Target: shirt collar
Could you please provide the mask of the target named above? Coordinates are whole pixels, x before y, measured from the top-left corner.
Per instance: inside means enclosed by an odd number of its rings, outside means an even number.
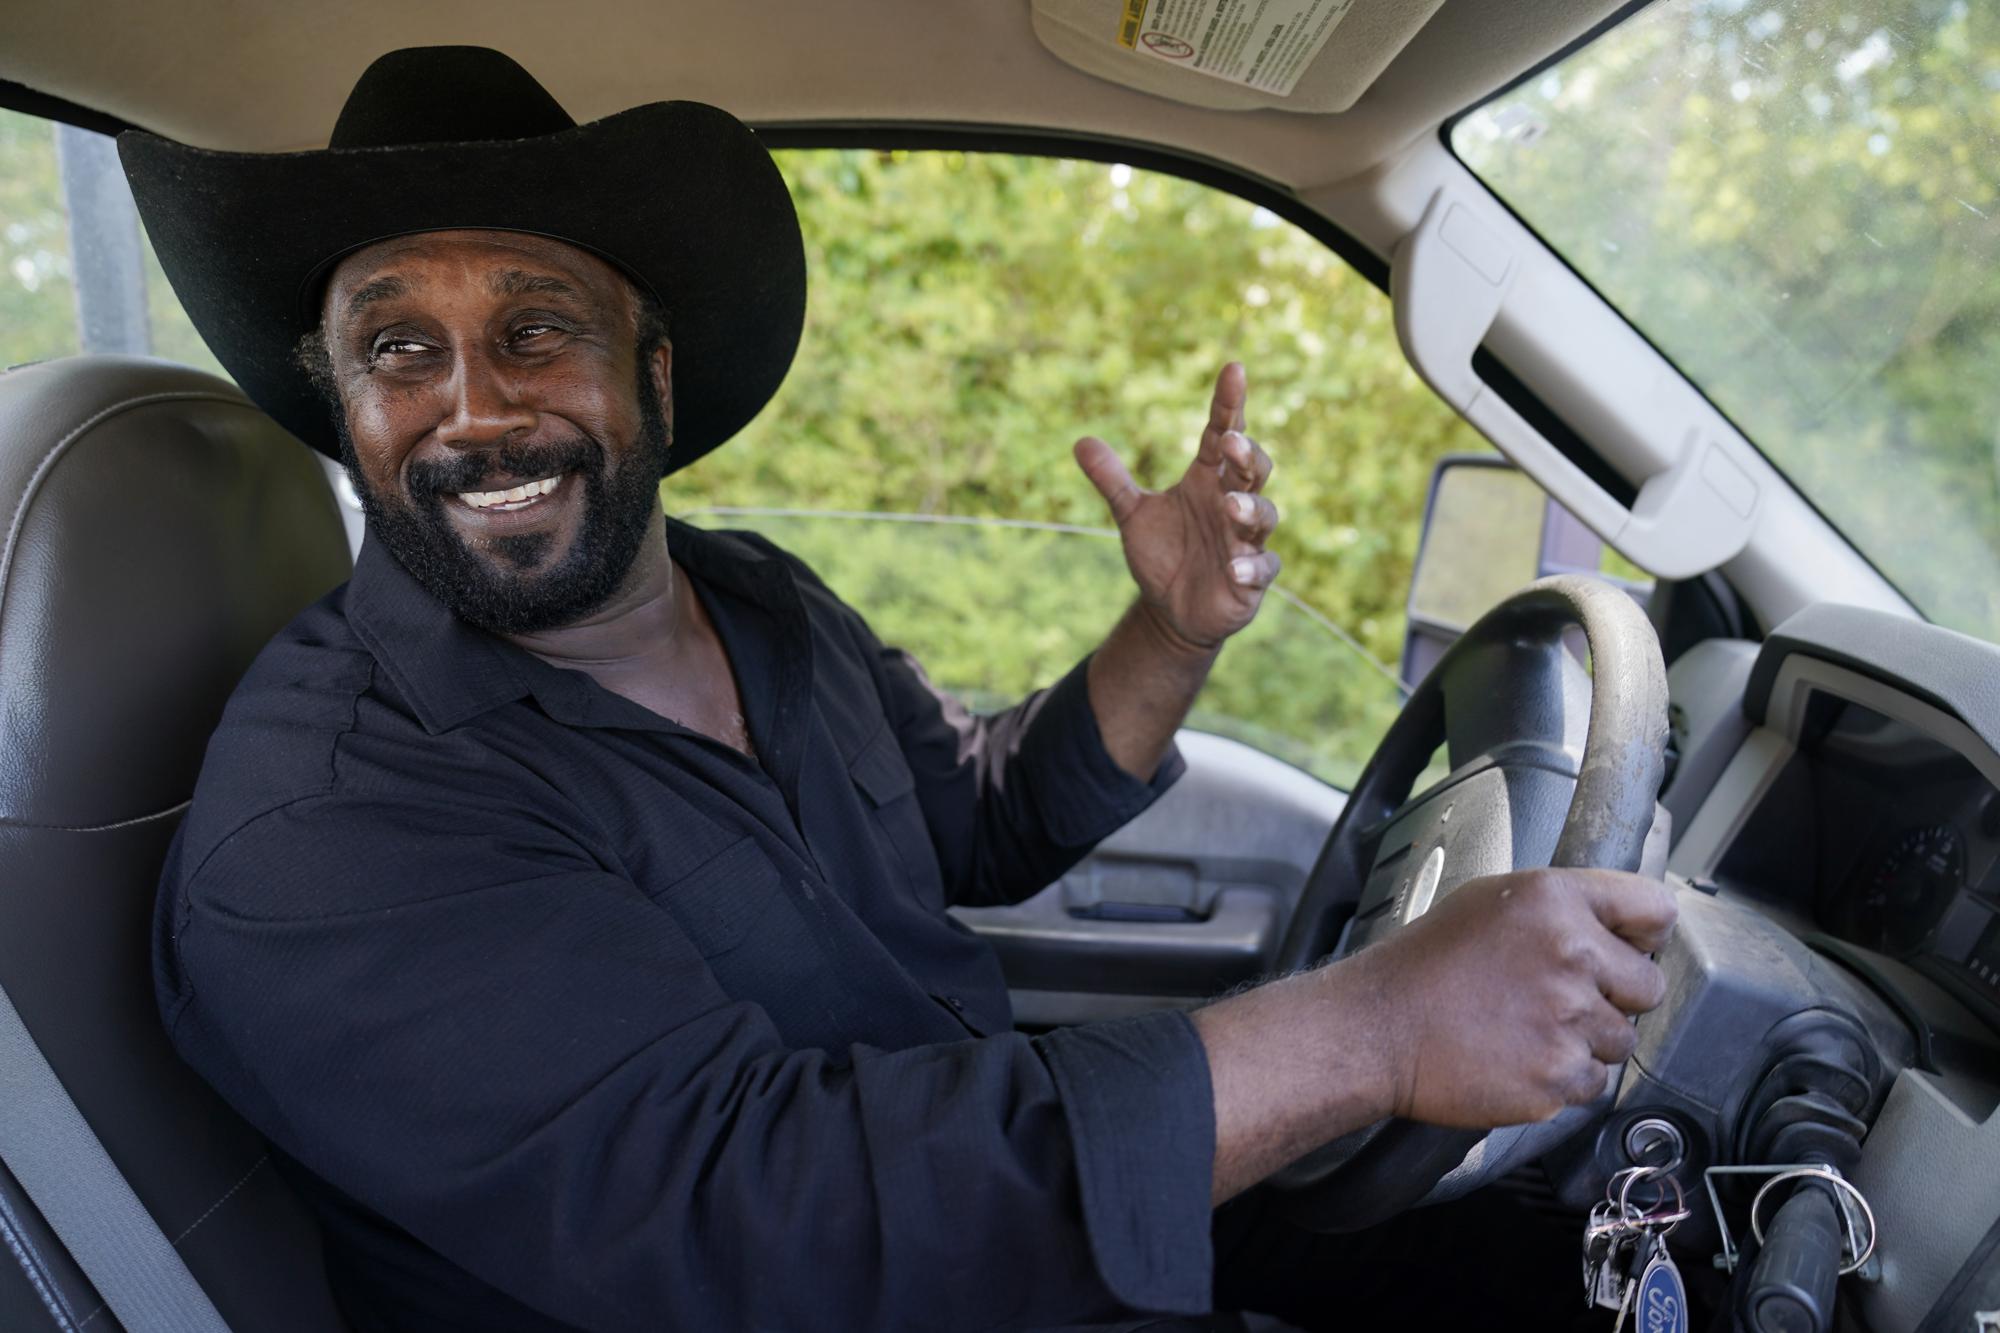
[[[453,615],[371,533],[364,540],[347,590],[346,609],[350,623],[430,734],[445,732],[508,702],[532,695],[553,713],[584,721],[592,717],[594,683],[581,673],[552,667],[512,644]],[[770,597],[770,580],[790,578],[784,563],[757,545],[725,533],[711,533],[668,518],[668,549],[687,572],[707,585],[758,602]]]

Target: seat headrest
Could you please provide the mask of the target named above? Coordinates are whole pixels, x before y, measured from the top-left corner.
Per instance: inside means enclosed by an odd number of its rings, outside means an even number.
[[[0,374],[0,722],[0,824],[88,829],[159,814],[188,800],[208,738],[234,685],[262,645],[297,612],[347,577],[350,565],[342,521],[320,462],[228,383],[185,367],[139,358],[84,356],[26,366]]]

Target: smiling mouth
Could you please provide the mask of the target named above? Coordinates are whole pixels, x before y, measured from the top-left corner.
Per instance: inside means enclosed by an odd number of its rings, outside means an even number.
[[[567,474],[560,473],[508,488],[484,491],[459,492],[456,497],[461,503],[475,510],[491,512],[508,512],[522,510],[540,503],[560,486]]]

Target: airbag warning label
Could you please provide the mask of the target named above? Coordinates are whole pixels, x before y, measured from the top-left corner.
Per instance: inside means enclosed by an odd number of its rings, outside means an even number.
[[[1118,42],[1137,53],[1278,96],[1288,95],[1355,0],[1125,0],[1118,33]]]

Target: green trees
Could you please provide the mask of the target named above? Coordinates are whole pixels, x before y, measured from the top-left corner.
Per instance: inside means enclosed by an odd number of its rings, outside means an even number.
[[[812,278],[806,339],[785,389],[741,437],[665,485],[670,512],[736,505],[1006,518],[1105,528],[1102,504],[1069,457],[1075,438],[1092,432],[1115,444],[1143,484],[1166,485],[1190,458],[1217,367],[1239,358],[1250,374],[1249,427],[1278,461],[1270,490],[1285,516],[1273,545],[1286,561],[1281,586],[1351,632],[1375,659],[1395,662],[1429,471],[1442,454],[1487,447],[1407,367],[1395,342],[1388,299],[1307,235],[1236,198],[1168,176],[1092,163],[982,154],[812,151],[779,154],[805,227]],[[980,693],[1015,694],[1086,651],[1130,594],[1113,546],[1091,554],[1088,539],[987,538],[791,521],[766,528],[814,563],[885,635],[917,650],[941,681]],[[1293,755],[1330,776],[1350,776],[1395,706],[1388,682],[1301,613],[1274,600],[1243,644],[1226,655],[1207,704],[1220,727]]]
[[[0,109],[0,367],[80,352],[76,301],[73,287],[67,214],[58,169],[55,127],[47,121]],[[145,248],[147,302],[153,354],[221,374],[220,367],[188,322],[148,244]]]
[[[1460,124],[1452,141],[1468,162],[1691,375],[1748,434],[1930,616],[1985,637],[2000,636],[2000,201],[2000,8],[1973,0],[1686,0],[1657,5]]]
[[[761,504],[991,516],[1106,526],[1102,505],[1069,458],[1076,437],[1096,433],[1118,447],[1142,483],[1166,484],[1190,458],[1216,369],[1234,357],[1250,375],[1250,428],[1278,460],[1271,492],[1286,515],[1274,544],[1286,561],[1283,583],[1391,662],[1401,647],[1401,614],[1429,470],[1440,455],[1487,446],[1415,378],[1396,347],[1388,299],[1309,236],[1231,196],[1168,176],[1091,163],[996,155],[820,152],[780,153],[805,226],[812,280],[805,344],[785,389],[741,438],[668,484],[669,507]]]
[[[0,367],[78,351],[76,315],[69,282],[66,221],[57,171],[52,125],[30,117],[0,110]]]

